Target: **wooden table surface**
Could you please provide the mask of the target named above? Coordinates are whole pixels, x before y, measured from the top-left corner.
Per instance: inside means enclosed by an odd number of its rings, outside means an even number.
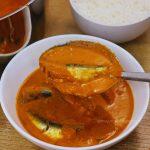
[[[32,42],[43,38],[46,37],[54,35],[76,33],[81,33],[83,34],[76,25],[72,17],[69,6],[68,0],[45,0],[45,10],[43,14],[43,15],[37,17],[33,16],[33,27]],[[112,150],[150,150],[150,105],[144,118],[137,128],[124,140],[118,144],[109,149]],[[0,150],[43,150],[29,142],[17,133],[7,120],[2,111],[0,107]],[[150,28],[147,32],[137,39],[133,41],[123,44],[121,44],[121,46],[130,52],[141,64],[145,70],[145,71],[150,72]],[[2,71],[2,66],[1,69]]]

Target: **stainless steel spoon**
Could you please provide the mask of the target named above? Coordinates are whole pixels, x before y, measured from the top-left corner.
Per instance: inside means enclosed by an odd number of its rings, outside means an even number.
[[[150,73],[140,72],[122,72],[121,78],[122,77],[124,79],[128,80],[141,81],[146,82],[150,82]]]

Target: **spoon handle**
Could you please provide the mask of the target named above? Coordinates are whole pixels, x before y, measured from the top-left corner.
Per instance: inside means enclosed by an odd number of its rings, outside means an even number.
[[[122,73],[121,77],[127,80],[141,81],[146,82],[150,82],[150,73],[140,72],[122,72]]]

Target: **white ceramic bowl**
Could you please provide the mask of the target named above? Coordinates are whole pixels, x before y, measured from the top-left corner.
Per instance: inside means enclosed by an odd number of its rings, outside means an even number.
[[[93,21],[88,19],[88,18],[81,14],[79,12],[76,7],[72,1],[73,0],[70,0],[71,7],[73,15],[76,21],[76,22],[81,30],[85,33],[91,35],[97,36],[111,41],[117,43],[121,43],[125,42],[130,41],[136,38],[145,32],[150,26],[150,17],[139,22],[132,24],[120,26],[114,26],[104,25]]]
[[[25,39],[24,43],[21,48],[14,52],[6,54],[0,54],[0,63],[8,62],[11,58],[25,47],[27,46],[30,40],[31,36],[32,29],[31,20],[30,10],[29,7],[27,7],[21,11],[23,11],[23,13],[25,21]]]
[[[120,61],[124,69],[128,71],[134,71],[143,72],[142,68],[135,58],[122,48],[106,40],[90,36],[82,35],[62,35],[60,36],[56,36],[41,40],[29,46],[15,56],[10,62],[3,73],[1,78],[0,91],[0,95],[1,105],[4,112],[9,121],[16,130],[24,137],[35,144],[45,149],[50,150],[94,150],[98,149],[100,150],[105,149],[119,142],[133,131],[139,123],[143,117],[145,113],[148,106],[149,98],[149,84],[142,82],[129,82],[131,86],[134,96],[134,104],[135,106],[133,116],[127,128],[117,137],[105,143],[96,145],[95,146],[78,148],[66,147],[58,146],[46,143],[42,141],[37,139],[29,134],[23,127],[18,118],[16,111],[16,95],[20,86],[21,86],[26,77],[38,67],[39,67],[39,58],[42,53],[46,50],[52,47],[57,45],[61,45],[71,41],[78,40],[83,40],[87,41],[98,42],[106,46],[112,50],[116,55]]]

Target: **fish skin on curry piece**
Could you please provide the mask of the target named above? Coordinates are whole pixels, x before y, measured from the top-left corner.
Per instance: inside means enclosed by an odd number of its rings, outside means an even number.
[[[42,86],[38,87],[40,86],[29,86],[28,88],[23,91],[25,92],[22,92],[22,96],[19,98],[21,103],[27,103],[35,100],[44,99],[44,100],[52,96],[52,92],[50,88]]]
[[[29,117],[31,121],[37,128],[43,132],[43,134],[54,140],[62,139],[63,138],[62,131],[62,126],[58,124],[50,122],[50,121],[45,120],[42,118],[36,115],[34,115],[31,113],[29,113]]]
[[[89,81],[87,80],[92,79],[96,76],[98,76],[98,75],[103,73],[103,71],[104,71],[108,68],[104,66],[87,66],[83,65],[69,64],[65,65],[67,66],[67,69],[74,78],[78,80],[85,81]]]

